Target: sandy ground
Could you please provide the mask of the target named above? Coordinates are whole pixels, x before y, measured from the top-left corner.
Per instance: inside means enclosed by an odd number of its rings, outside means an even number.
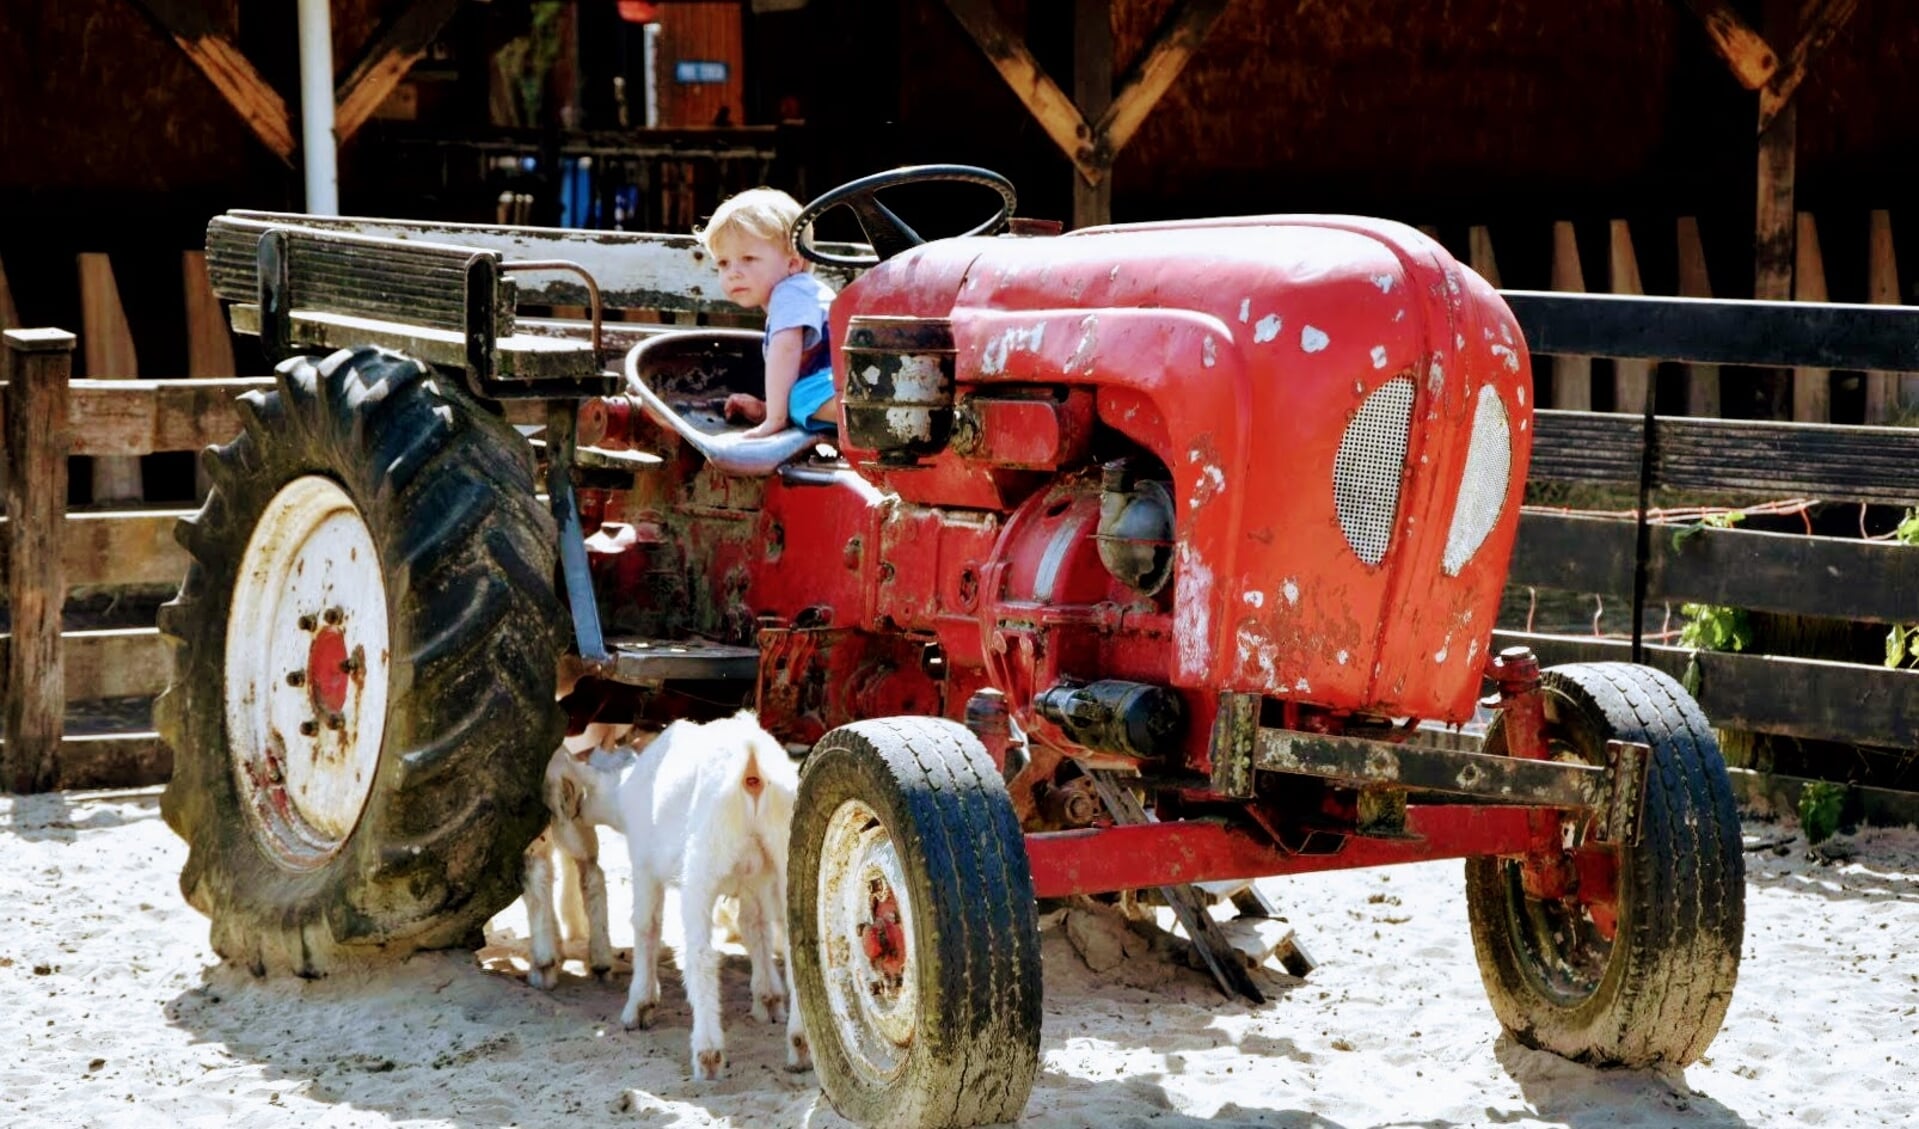
[[[1209,981],[1163,952],[1145,951],[1103,976],[1090,972],[1059,928],[1046,934],[1044,1068],[1023,1123],[1032,1126],[1577,1126],[1912,1126],[1919,1118],[1919,832],[1865,830],[1849,863],[1817,864],[1795,849],[1750,852],[1748,944],[1728,1023],[1705,1059],[1682,1072],[1601,1072],[1525,1049],[1502,1035],[1485,1001],[1472,955],[1457,862],[1266,882],[1321,966],[1306,980],[1259,972],[1272,1001],[1258,1009],[1223,1001]],[[747,1019],[745,958],[726,961],[730,1075],[717,1085],[693,1085],[686,1072],[688,1017],[676,972],[666,969],[662,1023],[653,1031],[624,1033],[616,1021],[625,986],[571,977],[550,995],[524,986],[524,918],[511,909],[494,923],[494,944],[479,957],[443,953],[312,983],[259,981],[214,964],[204,921],[181,900],[175,882],[185,848],[163,825],[155,791],[0,799],[0,900],[11,916],[0,950],[0,1124],[11,1126],[320,1126],[839,1125],[809,1075],[782,1071],[780,1032]],[[1791,825],[1751,823],[1750,837],[1781,838]],[[609,866],[617,914],[626,885],[622,866]]]

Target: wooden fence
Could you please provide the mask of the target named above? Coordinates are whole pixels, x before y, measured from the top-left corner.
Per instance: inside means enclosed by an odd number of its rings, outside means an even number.
[[[186,557],[171,536],[182,509],[130,506],[66,512],[66,455],[133,456],[224,443],[240,430],[234,397],[272,379],[69,380],[73,337],[57,330],[7,331],[4,354],[7,514],[3,552],[14,633],[1,640],[7,741],[0,753],[0,785],[18,791],[131,784],[165,779],[171,759],[150,730],[108,735],[66,734],[64,718],[73,705],[110,698],[151,698],[171,677],[171,652],[151,626],[61,633],[63,596],[71,590],[174,586],[185,573]],[[1644,504],[1623,520],[1531,509],[1524,512],[1511,580],[1515,585],[1612,596],[1634,609],[1635,634],[1645,606],[1689,602],[1877,624],[1919,623],[1919,551],[1883,542],[1704,527],[1680,536],[1651,522]],[[1543,410],[1536,414],[1533,481],[1635,488],[1642,500],[1665,488],[1758,500],[1794,496],[1863,504],[1919,505],[1919,430]],[[1871,370],[1883,373],[1919,372],[1919,309],[1506,292],[1535,353],[1542,358],[1605,356],[1645,362],[1644,403],[1655,403],[1659,362]],[[1547,663],[1633,657],[1690,678],[1708,715],[1725,728],[1891,749],[1919,749],[1919,672],[1777,655],[1694,652],[1658,642],[1500,630],[1496,643],[1531,645]]]

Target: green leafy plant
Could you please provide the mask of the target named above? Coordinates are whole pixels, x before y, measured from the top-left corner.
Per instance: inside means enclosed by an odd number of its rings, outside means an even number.
[[[1885,667],[1897,669],[1903,667],[1919,667],[1919,625],[1894,624],[1889,631],[1886,642]],[[1894,539],[1899,543],[1907,545],[1919,545],[1919,510],[1908,509],[1903,519],[1894,532]]]
[[[1752,630],[1748,613],[1742,608],[1690,603],[1682,605],[1682,613],[1689,618],[1681,630],[1680,646],[1699,650],[1742,652],[1752,643]]]
[[[1727,512],[1707,514],[1701,517],[1698,521],[1675,528],[1672,538],[1672,543],[1675,550],[1680,549],[1686,541],[1708,528],[1730,529],[1748,516],[1743,511],[1732,510]]]
[[[1800,824],[1811,846],[1827,840],[1837,831],[1848,788],[1846,784],[1827,781],[1809,781],[1801,789],[1797,805]]]

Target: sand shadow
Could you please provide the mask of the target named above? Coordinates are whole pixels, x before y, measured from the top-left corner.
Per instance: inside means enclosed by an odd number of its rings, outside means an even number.
[[[729,1062],[726,1077],[716,1083],[695,1083],[688,1071],[691,1018],[676,966],[661,961],[662,1002],[653,1028],[628,1032],[617,1021],[628,983],[623,974],[606,983],[570,974],[550,993],[529,988],[518,972],[489,971],[467,953],[426,953],[380,968],[340,970],[320,980],[258,979],[226,965],[207,967],[199,985],[177,995],[162,1009],[168,1022],[257,1070],[257,1077],[314,1101],[346,1110],[375,1110],[397,1121],[430,1121],[466,1129],[572,1127],[613,1117],[640,1124],[671,1119],[653,1108],[677,1109],[743,1125],[800,1125],[818,1093],[814,1074],[784,1071],[784,1027],[756,1023],[747,1016],[750,969],[744,957],[724,956],[721,971]]]
[[[159,817],[159,788],[123,792],[70,794],[61,792],[10,795],[4,812],[0,812],[0,833],[10,834],[25,841],[71,843],[77,841],[80,832],[108,830]]]
[[[1602,1069],[1576,1063],[1553,1054],[1526,1047],[1504,1033],[1496,1040],[1493,1052],[1539,1120],[1563,1123],[1573,1129],[1609,1129],[1620,1124],[1620,1111],[1658,1108],[1669,1112],[1669,1121],[1696,1129],[1740,1129],[1751,1125],[1743,1117],[1712,1098],[1691,1088],[1678,1070],[1630,1069]]]

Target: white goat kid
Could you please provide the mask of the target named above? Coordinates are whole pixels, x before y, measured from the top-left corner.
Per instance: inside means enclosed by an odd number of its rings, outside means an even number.
[[[533,987],[549,991],[557,985],[564,952],[554,905],[555,862],[563,867],[559,917],[564,920],[567,937],[588,937],[589,967],[596,979],[605,979],[612,966],[605,881],[598,859],[597,825],[623,830],[616,801],[618,782],[635,758],[635,750],[622,744],[633,726],[595,722],[580,735],[567,738],[550,759],[542,792],[551,818],[548,828],[525,851],[523,886],[531,936],[531,966],[526,980]]]
[[[617,802],[631,857],[633,877],[634,974],[621,1019],[626,1028],[648,1025],[660,998],[657,969],[664,887],[679,887],[683,934],[680,962],[693,1019],[691,1072],[699,1080],[716,1080],[725,1065],[717,954],[712,942],[715,901],[725,894],[738,897],[740,934],[752,962],[752,1015],[761,1022],[787,1021],[787,1068],[804,1070],[809,1062],[807,1042],[797,1007],[789,1009],[791,974],[775,964],[776,952],[790,966],[784,938],[787,848],[799,773],[783,747],[759,725],[751,711],[709,723],[675,722],[659,735],[621,780]]]

